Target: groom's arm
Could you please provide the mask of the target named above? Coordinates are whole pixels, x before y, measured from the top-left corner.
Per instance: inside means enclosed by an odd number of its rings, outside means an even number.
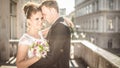
[[[61,55],[64,51],[63,52],[63,48],[65,44],[64,43],[69,40],[70,40],[69,36],[70,38],[70,33],[69,29],[65,26],[63,26],[63,24],[56,25],[57,28],[53,30],[55,30],[54,33],[53,38],[51,40],[54,42],[49,45],[52,46],[52,51],[48,53],[48,56],[47,54],[46,58],[39,59],[41,60],[32,65],[35,66],[33,65],[37,66],[36,65],[40,67],[44,67],[47,66],[52,65],[57,61],[58,61],[61,56]]]

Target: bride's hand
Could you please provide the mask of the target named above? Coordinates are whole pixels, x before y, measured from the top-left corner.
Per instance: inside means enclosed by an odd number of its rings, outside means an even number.
[[[74,25],[72,21],[65,17],[64,18],[64,19],[68,26],[74,28]]]
[[[39,60],[40,60],[42,56],[41,55],[41,54],[37,55],[36,54],[36,58]]]

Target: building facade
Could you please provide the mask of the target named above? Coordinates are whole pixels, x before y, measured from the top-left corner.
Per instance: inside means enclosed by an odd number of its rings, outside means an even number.
[[[120,26],[119,28],[120,24],[120,0],[75,0],[75,24],[81,26],[76,30],[78,31],[80,36],[79,37],[79,38],[84,39],[86,39],[103,48],[120,48]]]
[[[60,16],[66,16],[66,8],[60,8],[59,11]]]
[[[4,59],[4,60],[9,58],[9,53],[10,55],[9,51],[10,53],[9,49],[10,51],[8,44],[9,44],[8,41],[9,41],[10,29],[9,30],[10,26],[10,23],[9,25],[10,21],[10,9],[9,4],[10,6],[10,0],[1,0],[0,5],[0,10],[1,8],[0,13],[0,60]],[[2,56],[6,56],[7,57],[2,57]],[[3,7],[4,5],[4,9]],[[7,40],[7,44],[6,42]],[[6,4],[5,5],[5,3],[6,3]],[[7,10],[7,11],[6,12],[6,10]],[[1,53],[1,51],[2,51],[2,52]]]

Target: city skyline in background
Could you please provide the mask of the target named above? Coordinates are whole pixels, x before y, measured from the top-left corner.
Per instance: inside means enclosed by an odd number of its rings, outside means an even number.
[[[75,7],[75,0],[57,0],[59,7],[60,8],[66,8],[66,15],[70,14],[71,12],[75,10],[74,5]]]

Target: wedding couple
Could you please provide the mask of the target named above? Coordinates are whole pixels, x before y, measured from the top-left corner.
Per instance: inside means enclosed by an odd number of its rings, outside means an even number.
[[[59,9],[56,1],[45,1],[40,5],[38,5],[34,3],[30,2],[26,4],[25,5],[23,9],[27,19],[27,32],[20,38],[18,46],[17,60],[16,62],[17,68],[69,68],[69,64],[70,50],[70,35],[71,35],[69,27],[71,27],[73,26],[72,22],[65,18],[59,16]],[[41,54],[35,55],[32,54],[30,50],[30,48],[36,40],[40,40],[44,37],[44,39],[46,39],[49,45],[49,50],[45,56],[43,58]],[[41,30],[43,22],[43,20],[45,20],[52,25],[50,28],[47,28],[43,30]],[[35,51],[38,49],[34,50]]]

